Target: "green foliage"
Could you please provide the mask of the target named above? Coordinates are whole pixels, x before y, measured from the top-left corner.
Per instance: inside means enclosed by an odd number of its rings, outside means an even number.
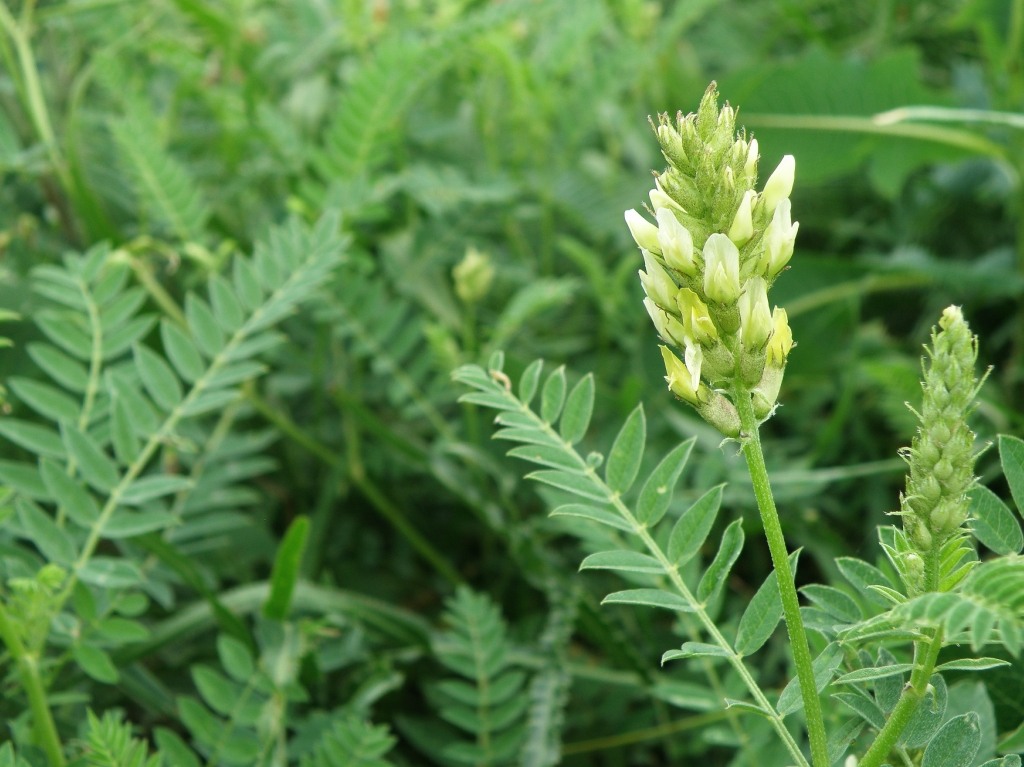
[[[371,767],[387,767],[393,763],[383,758],[394,745],[394,740],[385,726],[375,726],[354,717],[337,720],[318,742],[312,756],[303,758],[301,762],[302,767]]]
[[[980,738],[970,764],[1020,764],[1020,517],[1024,493],[1021,390],[1021,61],[1017,2],[850,4],[625,0],[239,3],[156,0],[144,3],[0,3],[0,659],[4,676],[0,765],[457,764],[493,753],[492,763],[527,765],[803,764],[802,719],[778,590],[737,451],[667,396],[639,302],[635,258],[621,211],[643,205],[649,169],[664,165],[644,117],[693,109],[712,77],[762,151],[762,176],[786,152],[799,160],[793,206],[801,226],[792,268],[775,288],[796,337],[777,414],[762,436],[783,524],[820,679],[832,762],[863,754],[913,678],[911,644],[941,627],[947,634],[919,709],[885,758],[894,765],[958,759],[976,713]],[[912,440],[921,342],[940,309],[956,302],[981,338],[979,370],[995,365],[970,424],[982,444],[964,539],[944,553],[949,594],[908,598],[889,557],[905,544],[884,529],[899,500],[897,447]],[[501,666],[485,679],[446,666],[454,647],[497,651]],[[456,269],[474,253],[487,278],[472,281]],[[504,727],[478,719],[480,706],[513,717]],[[502,370],[476,367],[502,349],[508,358]],[[482,682],[513,687],[500,702]],[[488,439],[497,406],[501,441]],[[522,460],[537,482],[520,483]]]
[[[86,739],[86,763],[91,767],[159,767],[163,762],[159,755],[149,756],[146,744],[132,736],[131,727],[112,712],[107,712],[101,719],[89,711],[88,732]]]
[[[523,720],[529,701],[525,694],[526,675],[509,664],[506,627],[498,609],[488,598],[460,588],[449,602],[445,618],[449,629],[434,642],[433,651],[438,661],[456,676],[437,683],[429,691],[440,717],[463,733],[463,738],[455,736],[444,742],[436,738],[434,747],[440,746],[440,752],[430,750],[433,757],[443,763],[482,765],[510,765],[523,740]]]

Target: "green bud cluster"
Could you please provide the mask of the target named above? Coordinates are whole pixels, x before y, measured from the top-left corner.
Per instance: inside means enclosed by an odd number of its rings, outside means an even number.
[[[763,420],[773,413],[793,339],[785,310],[769,305],[768,290],[791,259],[799,224],[792,222],[790,197],[796,165],[792,156],[786,156],[758,194],[757,190],[758,142],[736,131],[736,111],[728,105],[719,108],[716,84],[710,84],[695,114],[660,115],[654,128],[668,167],[656,177],[649,203],[656,225],[635,210],[626,211],[625,220],[643,256],[644,268],[639,274],[646,296],[644,304],[661,339],[669,388],[676,396],[693,405],[706,420],[728,436],[738,436],[740,428],[733,396],[752,396],[756,417]],[[669,347],[683,351],[682,360]]]
[[[478,303],[486,297],[494,277],[495,270],[490,257],[470,246],[462,259],[452,270],[455,291],[461,301],[465,304],[473,304]]]
[[[911,447],[902,450],[901,455],[909,466],[905,493],[901,494],[901,514],[907,543],[928,563],[953,538],[960,535],[968,514],[968,492],[974,484],[974,434],[966,423],[978,386],[975,370],[978,348],[977,337],[973,335],[958,306],[949,306],[942,314],[938,330],[933,329],[928,356],[924,362],[923,405],[918,415],[920,425]]]

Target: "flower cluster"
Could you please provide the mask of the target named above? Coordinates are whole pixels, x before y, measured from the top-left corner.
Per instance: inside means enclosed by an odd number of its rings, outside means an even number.
[[[930,359],[925,365],[922,408],[918,415],[920,426],[911,446],[901,452],[909,467],[905,494],[901,495],[901,515],[912,564],[920,561],[919,571],[911,580],[914,590],[935,590],[938,565],[935,560],[947,542],[963,533],[962,527],[968,516],[968,492],[974,484],[974,435],[966,421],[979,385],[975,373],[978,345],[959,307],[951,306],[943,311],[938,331],[933,329],[931,347],[927,348]]]
[[[792,221],[790,198],[796,168],[793,156],[785,156],[759,193],[755,191],[759,153],[757,141],[736,133],[736,112],[730,106],[718,107],[718,93],[713,83],[707,90],[696,113],[660,116],[655,131],[668,167],[657,177],[649,198],[656,225],[635,210],[626,211],[625,219],[645,261],[640,277],[646,296],[644,303],[661,340],[669,388],[727,436],[738,436],[740,428],[733,397],[751,395],[757,419],[766,419],[773,412],[793,339],[785,310],[770,307],[767,292],[792,257],[798,224]],[[682,351],[681,359],[669,346]]]

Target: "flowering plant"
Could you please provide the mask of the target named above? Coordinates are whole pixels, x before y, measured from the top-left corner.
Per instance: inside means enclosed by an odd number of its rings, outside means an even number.
[[[499,437],[523,443],[511,453],[546,467],[528,476],[578,498],[553,510],[553,516],[614,529],[580,568],[618,571],[636,587],[608,594],[603,603],[641,605],[677,611],[690,640],[661,660],[700,658],[737,732],[736,711],[753,711],[772,728],[786,754],[771,762],[757,749],[740,757],[740,764],[795,764],[803,767],[907,765],[967,767],[995,754],[981,741],[979,713],[961,701],[953,705],[944,674],[1006,666],[1005,657],[941,657],[946,646],[968,644],[976,652],[990,643],[1017,657],[1024,644],[1024,537],[1007,506],[974,479],[975,437],[967,422],[980,386],[976,371],[978,342],[957,306],[946,308],[926,350],[918,433],[902,454],[910,469],[898,512],[903,526],[879,528],[880,547],[892,572],[851,556],[835,560],[848,589],[810,583],[801,589],[809,603],[802,606],[792,571],[799,552],[788,552],[761,446],[759,427],[775,413],[788,358],[795,345],[785,309],[771,306],[767,293],[791,262],[799,225],[791,220],[796,159],[787,155],[757,192],[758,143],[736,128],[736,110],[720,106],[713,83],[694,114],[660,117],[654,128],[668,167],[655,177],[648,214],[627,210],[625,220],[641,253],[643,302],[659,337],[669,390],[742,450],[774,567],[735,625],[718,625],[715,604],[745,542],[741,520],[733,520],[722,533],[717,551],[706,567],[693,567],[711,532],[722,498],[721,487],[710,490],[680,514],[669,514],[673,486],[685,466],[694,441],[684,442],[659,462],[635,496],[629,494],[642,462],[646,419],[640,406],[628,417],[607,455],[577,453],[594,405],[594,379],[587,375],[568,391],[564,367],[552,372],[540,388],[541,362],[528,366],[514,395],[499,353],[486,371],[473,365],[458,370],[455,377],[475,390],[463,400],[498,409]],[[783,617],[795,678],[773,701],[747,662],[771,636]],[[998,442],[1003,468],[1015,498],[1024,498],[1024,441],[1003,435]],[[802,708],[806,740],[784,720]],[[1021,765],[1013,753],[984,762],[988,767]],[[727,663],[731,675],[722,682],[714,664]],[[976,551],[975,539],[997,555],[986,559]],[[747,692],[741,701],[724,693],[738,687]],[[658,523],[674,515],[675,521],[666,533]],[[541,388],[539,413],[529,403]],[[838,710],[853,711],[855,718],[839,720]],[[824,696],[840,706],[822,706]]]

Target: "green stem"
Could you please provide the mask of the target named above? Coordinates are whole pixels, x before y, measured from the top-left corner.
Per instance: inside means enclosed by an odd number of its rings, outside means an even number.
[[[811,749],[812,764],[816,767],[829,767],[826,733],[814,675],[811,654],[801,615],[793,574],[789,565],[787,548],[771,489],[759,437],[758,426],[749,392],[744,392],[735,398],[744,439],[742,451],[746,460],[761,518],[776,573],[782,601],[784,615],[800,686]]]
[[[562,756],[578,755],[619,748],[660,739],[672,734],[706,728],[728,717],[728,710],[700,714],[672,721],[658,726],[623,732],[583,741],[564,743],[561,752]]]
[[[859,763],[859,767],[880,767],[887,758],[926,694],[928,684],[934,670],[942,644],[942,630],[937,628],[931,641],[921,641],[915,644],[915,666],[911,676],[910,683],[905,686],[901,695],[889,718],[871,746]]]
[[[39,672],[38,655],[25,647],[3,604],[0,602],[0,638],[7,647],[16,665],[21,683],[29,702],[36,743],[44,752],[51,767],[62,767],[66,764],[60,739],[48,704],[46,690]]]
[[[23,13],[23,23],[19,23],[11,14],[6,3],[0,3],[0,23],[12,40],[16,51],[23,85],[27,109],[37,134],[47,151],[53,169],[66,191],[71,188],[70,179],[57,143],[50,119],[38,74],[38,69],[30,42],[30,12]]]

